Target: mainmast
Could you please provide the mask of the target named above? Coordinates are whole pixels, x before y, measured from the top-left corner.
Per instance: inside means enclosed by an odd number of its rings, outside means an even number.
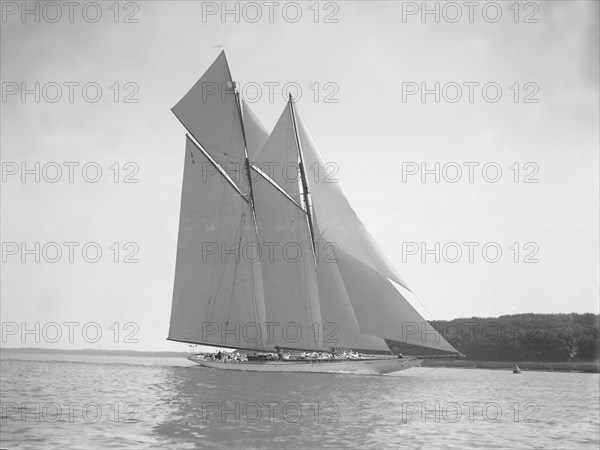
[[[296,142],[299,156],[299,170],[302,184],[304,204],[306,205],[306,210],[313,252],[313,256],[316,265],[316,252],[313,222],[312,207],[312,203],[309,189],[304,165],[303,156],[298,133],[294,107],[294,103],[290,92],[289,97],[290,108],[294,132]]]

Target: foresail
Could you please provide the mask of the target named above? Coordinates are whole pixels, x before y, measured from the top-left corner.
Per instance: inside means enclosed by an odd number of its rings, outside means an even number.
[[[321,235],[316,235],[314,240],[321,239],[337,244],[341,249],[375,270],[406,288],[410,290],[406,284],[377,245],[357,216],[344,195],[336,180],[332,180],[329,175],[328,166],[324,160],[299,114],[296,115],[298,130],[305,166],[311,168],[311,173],[308,177],[316,219]]]
[[[316,269],[312,252],[310,237],[305,212],[296,204],[257,171],[253,169],[253,184],[256,216],[261,252],[261,267],[263,280],[267,328],[270,328],[269,343],[283,348],[313,350],[320,350],[324,347],[320,328],[322,323],[320,311]]]
[[[209,68],[182,99],[172,108],[173,112],[196,140],[230,175],[242,192],[248,195],[249,187],[245,170],[246,152],[240,112],[238,106],[233,83],[224,51],[221,53]]]
[[[278,121],[270,135],[253,163],[268,176],[276,182],[296,203],[300,204],[299,193],[299,167],[298,163],[299,159],[298,146],[292,119],[292,103],[288,102]]]
[[[341,250],[336,254],[337,265],[350,299],[361,329],[364,333],[386,339],[402,342],[416,346],[430,348],[451,353],[458,353],[409,303],[390,282],[385,276],[347,253]]]
[[[273,349],[266,345],[266,331],[264,327],[266,320],[260,263],[252,252],[257,240],[250,206],[233,186],[218,172],[205,170],[213,164],[188,136],[186,147],[173,301],[168,339],[186,342],[228,347],[258,349]]]

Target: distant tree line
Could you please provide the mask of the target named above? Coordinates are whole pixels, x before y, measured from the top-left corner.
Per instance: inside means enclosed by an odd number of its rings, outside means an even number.
[[[456,319],[449,321],[431,321],[431,325],[450,343],[470,360],[509,361],[591,361],[599,359],[600,315],[590,313],[582,314],[528,314],[506,315],[495,318],[483,318],[477,317]]]

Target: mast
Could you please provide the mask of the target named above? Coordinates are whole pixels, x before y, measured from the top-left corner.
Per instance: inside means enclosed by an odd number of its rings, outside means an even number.
[[[249,193],[249,203],[252,214],[257,243],[258,245],[259,238],[258,223],[257,223],[255,207],[250,165],[248,148],[243,116],[239,94],[235,81],[232,80],[232,87],[234,91],[237,109],[241,127],[244,144],[245,162],[246,174],[248,179]],[[253,274],[253,266],[251,263],[250,269]],[[256,309],[256,301],[255,304]],[[230,77],[231,79],[231,72]]]
[[[309,227],[311,242],[312,244],[313,256],[316,265],[316,253],[314,231],[312,212],[312,203],[304,166],[303,157],[297,127],[294,107],[294,103],[290,92],[289,96],[289,100],[295,139],[299,156],[299,169],[303,191],[303,197],[306,207],[307,219]]]
[[[254,211],[254,202],[253,189],[250,176],[251,176],[248,148],[247,147],[247,142],[244,124],[243,117],[239,96],[239,92],[237,89],[236,83],[232,80],[236,103],[237,109],[240,121],[244,143],[245,159],[245,163],[246,173],[248,177],[250,204],[251,202],[253,213]]]
[[[226,62],[227,71],[232,84],[232,87],[234,94],[236,106],[241,127],[244,144],[245,168],[248,179],[249,191],[249,197],[253,218],[257,239],[258,241],[258,229],[255,210],[253,188],[252,186],[248,147],[242,112],[239,95],[236,82],[232,78],[228,62]],[[224,49],[222,53],[224,54]]]
[[[243,118],[242,108],[240,103],[239,92],[237,89],[236,82],[232,80],[232,87],[234,92],[238,114],[241,126],[242,133],[244,144],[245,162],[245,166],[246,174],[248,178],[249,192],[249,202],[251,207],[256,234],[258,241],[258,227],[256,219],[256,214],[255,210],[253,188],[251,178],[251,173],[246,135]],[[231,79],[231,73],[230,76]]]

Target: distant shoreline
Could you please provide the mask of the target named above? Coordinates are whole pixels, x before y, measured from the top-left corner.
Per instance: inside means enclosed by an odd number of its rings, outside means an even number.
[[[600,373],[600,361],[545,362],[525,361],[495,361],[460,359],[455,360],[443,359],[425,359],[421,365],[423,367],[468,368],[507,370],[512,369],[517,363],[521,370],[544,371],[581,372],[590,373]],[[71,354],[97,356],[112,356],[176,357],[186,358],[190,352],[160,351],[111,350],[95,349],[50,349],[29,347],[25,348],[0,348],[0,353],[22,353],[45,354]]]
[[[146,351],[124,350],[89,349],[50,349],[30,347],[24,348],[8,348],[0,347],[0,353],[4,352],[9,353],[25,353],[48,354],[75,354],[97,356],[136,356],[159,357],[185,357],[190,354],[186,351],[182,352],[170,351]]]

